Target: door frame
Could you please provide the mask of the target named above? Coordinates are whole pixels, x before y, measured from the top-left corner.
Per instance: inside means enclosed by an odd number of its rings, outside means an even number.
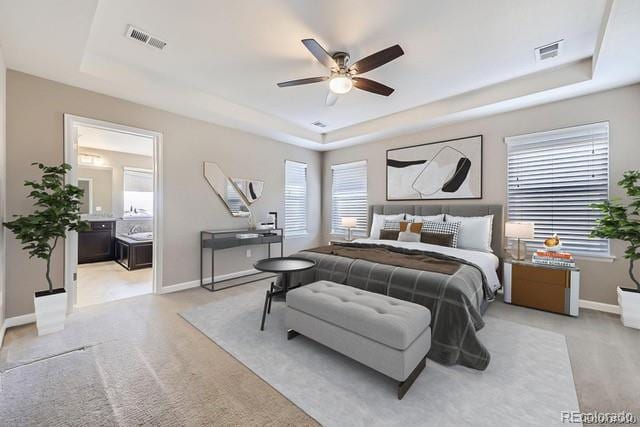
[[[77,185],[77,158],[78,154],[77,129],[78,125],[148,137],[153,140],[153,156],[154,166],[153,175],[154,197],[153,234],[153,270],[152,293],[159,294],[162,290],[163,220],[163,181],[162,177],[163,167],[163,135],[159,132],[65,113],[63,114],[64,122],[64,161],[73,167],[65,177],[65,183]],[[74,311],[77,301],[76,281],[77,275],[78,233],[74,231],[69,231],[65,239],[64,262],[64,281],[68,296],[67,307],[68,314]]]

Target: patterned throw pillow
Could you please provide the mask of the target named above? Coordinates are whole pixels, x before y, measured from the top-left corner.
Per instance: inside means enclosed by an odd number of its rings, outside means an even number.
[[[404,222],[402,221],[385,221],[384,223],[383,230],[389,230],[400,231],[401,222]]]
[[[423,223],[422,229],[422,233],[452,234],[452,238],[451,247],[456,248],[458,239],[460,224],[459,222],[427,222],[429,221]]]

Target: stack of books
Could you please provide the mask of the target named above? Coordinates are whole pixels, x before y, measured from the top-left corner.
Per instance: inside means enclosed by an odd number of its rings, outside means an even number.
[[[565,252],[557,252],[538,250],[532,255],[532,262],[536,264],[540,264],[559,267],[575,268],[575,260],[573,256],[569,253]]]

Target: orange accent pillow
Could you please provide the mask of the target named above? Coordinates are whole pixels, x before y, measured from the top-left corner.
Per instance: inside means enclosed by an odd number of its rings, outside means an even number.
[[[404,221],[400,221],[400,232],[404,232],[408,231],[414,233],[421,233],[422,227],[422,223],[417,223]]]

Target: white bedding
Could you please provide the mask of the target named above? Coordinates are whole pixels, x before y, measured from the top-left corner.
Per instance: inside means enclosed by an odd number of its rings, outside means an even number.
[[[495,291],[501,286],[496,271],[499,265],[499,258],[492,253],[435,245],[418,242],[405,242],[390,240],[380,240],[363,238],[354,240],[355,243],[367,244],[386,245],[410,249],[441,253],[450,256],[466,260],[476,265],[482,270],[486,277],[490,288]]]

